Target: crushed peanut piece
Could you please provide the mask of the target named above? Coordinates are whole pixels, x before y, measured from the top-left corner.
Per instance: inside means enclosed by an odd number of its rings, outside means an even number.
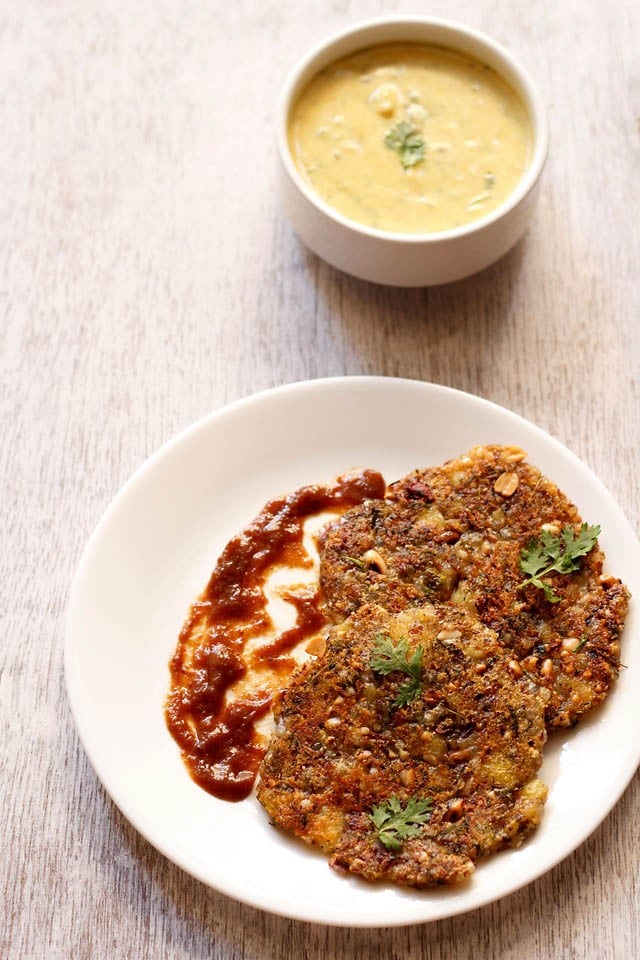
[[[518,475],[514,472],[503,472],[496,480],[493,488],[495,492],[503,496],[508,497],[512,496],[515,492],[519,484],[519,480]]]
[[[556,535],[560,533],[561,528],[559,522],[548,522],[541,525],[541,530]]]
[[[410,769],[403,769],[399,775],[401,781],[405,787],[411,787],[415,781],[415,774],[414,770]]]
[[[526,458],[527,454],[525,451],[520,448],[514,446],[512,447],[505,447],[500,458],[509,463],[517,463],[522,461]]]
[[[374,549],[370,549],[365,552],[362,559],[369,566],[378,570],[381,574],[386,575],[388,572],[388,568],[386,562],[378,552]]]
[[[580,643],[580,639],[577,637],[565,637],[562,642],[562,646],[565,650],[570,651],[575,651]]]
[[[548,658],[543,661],[541,668],[541,674],[546,677],[550,677],[553,672],[553,663],[552,659]]]

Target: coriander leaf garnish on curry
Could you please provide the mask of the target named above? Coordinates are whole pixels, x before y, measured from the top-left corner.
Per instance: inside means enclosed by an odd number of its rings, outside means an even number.
[[[405,122],[400,122],[391,130],[387,134],[384,139],[385,145],[397,153],[404,168],[413,166],[425,159],[426,151],[426,144],[419,132],[410,124]]]
[[[532,125],[524,104],[505,79],[487,65],[451,49],[418,43],[376,45],[352,54],[326,67],[313,77],[294,102],[288,120],[288,141],[291,157],[303,180],[315,194],[345,217],[379,230],[410,234],[438,232],[464,226],[493,211],[509,198],[529,164],[533,140]]]

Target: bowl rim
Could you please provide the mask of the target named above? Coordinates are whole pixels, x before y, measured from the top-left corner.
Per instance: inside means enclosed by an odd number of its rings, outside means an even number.
[[[276,140],[279,157],[291,181],[313,207],[340,226],[363,236],[398,244],[438,244],[477,233],[499,220],[520,204],[535,187],[546,162],[549,145],[549,133],[546,109],[538,89],[527,69],[507,48],[487,34],[466,24],[445,18],[417,15],[389,15],[361,20],[335,31],[311,47],[288,72],[277,104]],[[418,233],[404,233],[373,228],[345,216],[328,204],[305,183],[295,164],[288,145],[287,129],[289,114],[299,90],[300,78],[318,60],[343,41],[376,29],[395,25],[408,28],[412,26],[430,26],[451,32],[451,43],[433,43],[457,51],[456,34],[485,48],[499,60],[505,61],[517,79],[517,84],[507,79],[522,101],[530,120],[533,132],[533,149],[530,162],[511,194],[494,210],[468,224],[447,230]],[[353,49],[351,53],[378,44],[373,40]],[[379,44],[403,42],[399,39],[381,40]],[[408,38],[407,42],[428,43],[428,39],[423,41]],[[351,54],[338,54],[336,60]]]

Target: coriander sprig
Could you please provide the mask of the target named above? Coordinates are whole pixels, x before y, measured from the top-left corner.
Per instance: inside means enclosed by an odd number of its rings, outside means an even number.
[[[405,169],[415,165],[425,159],[426,151],[426,144],[420,133],[409,123],[402,121],[390,130],[384,138],[384,142],[387,147],[393,150],[399,155],[402,165]]]
[[[402,848],[403,841],[420,834],[420,829],[430,818],[433,808],[433,802],[429,799],[411,798],[404,808],[397,797],[392,797],[385,802],[373,808],[369,817],[376,828],[378,841],[388,850],[396,852]]]
[[[528,578],[518,585],[520,589],[531,584],[542,590],[547,600],[554,603],[561,599],[542,578],[553,572],[567,575],[579,570],[582,559],[595,545],[601,530],[600,526],[583,523],[577,534],[571,526],[566,525],[558,537],[544,530],[537,539],[533,540],[521,550],[520,567],[524,573],[529,574]]]
[[[403,638],[399,639],[395,645],[391,637],[382,634],[376,634],[374,638],[375,643],[370,661],[370,666],[373,672],[384,676],[396,672],[401,672],[410,678],[400,686],[393,706],[400,707],[405,706],[419,696],[421,689],[423,647],[418,645],[411,655],[407,640]]]

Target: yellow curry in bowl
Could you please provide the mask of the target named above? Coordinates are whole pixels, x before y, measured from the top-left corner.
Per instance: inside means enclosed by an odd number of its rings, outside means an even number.
[[[456,229],[486,215],[506,201],[530,163],[533,135],[528,112],[517,94],[496,71],[472,57],[441,47],[413,42],[370,47],[337,61],[318,73],[304,88],[292,107],[288,124],[288,143],[293,160],[304,181],[323,201],[344,216],[366,226],[396,233],[420,234]]]

